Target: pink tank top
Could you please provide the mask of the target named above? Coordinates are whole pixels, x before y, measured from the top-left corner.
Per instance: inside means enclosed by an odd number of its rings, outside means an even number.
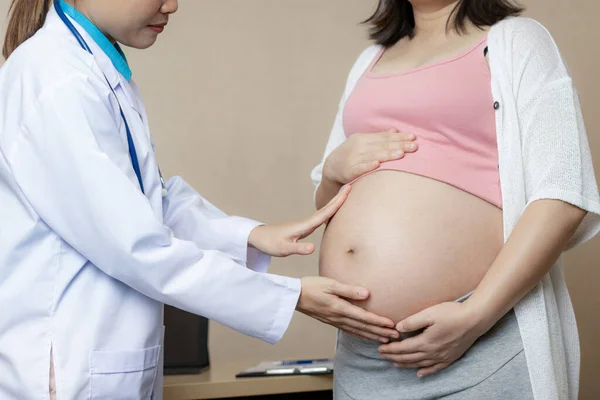
[[[495,106],[491,91],[491,75],[483,52],[488,40],[484,39],[471,49],[447,60],[401,73],[383,74],[372,72],[373,67],[382,56],[384,49],[378,55],[358,82],[343,111],[343,124],[347,136],[356,133],[378,133],[394,128],[401,132],[410,132],[416,135],[419,148],[416,153],[409,153],[402,159],[384,163],[377,170],[397,170],[419,175],[449,184],[478,197],[498,207],[502,207],[498,165],[498,155],[495,122]]]

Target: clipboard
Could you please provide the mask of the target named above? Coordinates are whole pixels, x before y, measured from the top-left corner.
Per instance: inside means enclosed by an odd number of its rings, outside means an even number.
[[[309,375],[328,375],[333,374],[333,359],[318,359],[316,360],[294,360],[271,362],[263,362],[253,367],[247,369],[236,374],[236,378],[261,377]]]

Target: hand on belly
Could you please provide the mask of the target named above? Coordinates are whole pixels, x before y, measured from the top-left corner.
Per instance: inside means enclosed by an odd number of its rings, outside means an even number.
[[[433,374],[447,367],[461,357],[484,332],[479,329],[469,308],[468,301],[464,303],[456,302],[448,302],[432,306],[400,322],[397,327],[400,332],[411,332],[424,330],[422,333],[404,340],[380,346],[379,350],[383,358],[394,362],[394,367],[418,369],[417,375],[421,377]]]

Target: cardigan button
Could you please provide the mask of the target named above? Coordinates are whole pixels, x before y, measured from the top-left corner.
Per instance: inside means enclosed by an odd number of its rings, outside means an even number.
[[[500,107],[500,103],[497,101],[495,101],[493,105],[494,110],[498,110]]]

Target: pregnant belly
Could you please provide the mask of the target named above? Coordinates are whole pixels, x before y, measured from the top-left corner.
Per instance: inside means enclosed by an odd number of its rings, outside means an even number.
[[[379,171],[356,182],[346,202],[330,222],[323,237],[320,253],[320,274],[345,283],[367,287],[371,293],[370,299],[358,305],[383,316],[388,317],[397,322],[425,308],[443,302],[455,300],[475,289],[503,246],[502,211],[489,203],[449,185],[430,179],[397,171]]]

